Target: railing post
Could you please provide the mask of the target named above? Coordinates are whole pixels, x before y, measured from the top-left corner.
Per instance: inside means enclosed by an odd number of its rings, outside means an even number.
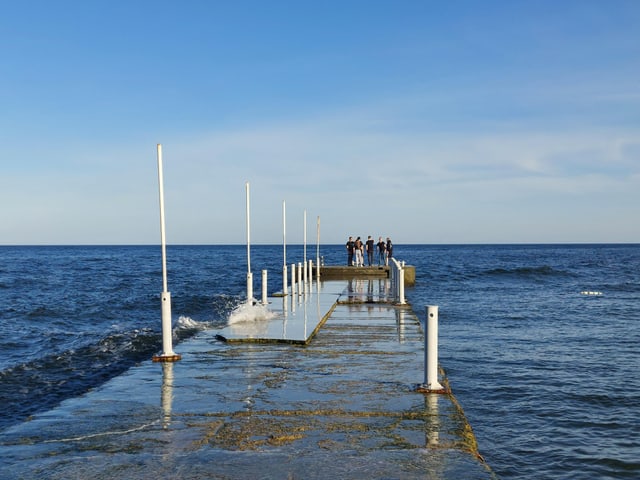
[[[267,277],[267,270],[263,268],[262,273],[262,304],[267,306],[268,302],[268,297],[267,292],[268,288]]]
[[[304,286],[302,282],[303,267],[301,262],[299,262],[298,265],[297,279],[298,287],[298,294],[301,295],[304,293]]]
[[[444,387],[438,381],[438,306],[426,306],[425,337],[425,386],[427,391],[442,390]]]
[[[406,304],[404,292],[404,268],[400,268],[402,269],[399,269],[398,282],[399,299],[398,303],[401,305],[405,305]]]
[[[296,293],[296,264],[292,262],[291,269],[291,294],[293,297]]]
[[[283,278],[283,296],[286,296],[288,293],[288,275],[287,266],[285,263],[283,266],[282,276]]]
[[[247,272],[247,303],[252,305],[253,301],[253,279],[252,272]]]

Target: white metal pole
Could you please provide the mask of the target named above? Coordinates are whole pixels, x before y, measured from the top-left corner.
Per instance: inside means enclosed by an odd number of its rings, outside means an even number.
[[[291,267],[291,294],[293,297],[296,293],[296,264],[292,262]]]
[[[268,304],[267,283],[267,270],[263,268],[262,273],[262,302],[263,306]]]
[[[283,199],[282,213],[283,217],[283,271],[282,275],[283,279],[283,295],[287,296],[288,290],[288,285],[286,255],[286,204]]]
[[[425,334],[425,383],[428,390],[443,390],[442,386],[438,381],[438,306],[426,306],[426,312],[427,316]]]
[[[402,266],[399,270],[398,280],[399,286],[399,303],[400,305],[404,305],[406,304],[405,297],[404,286],[404,282],[405,272],[403,267]]]
[[[163,286],[163,293],[168,290],[166,262],[166,245],[165,222],[164,196],[163,181],[162,144],[157,144],[157,155],[158,171],[159,193],[160,217],[161,240],[162,262]]]
[[[307,254],[307,213],[306,208],[303,212],[303,278],[304,290],[306,294],[307,289],[308,277]]]
[[[288,293],[288,271],[287,266],[285,263],[282,268],[283,285],[282,286],[283,290],[282,291],[283,296],[286,296]]]
[[[160,215],[161,243],[163,286],[163,290],[161,294],[162,337],[163,339],[163,350],[161,355],[152,357],[154,361],[172,361],[179,360],[180,356],[175,354],[172,347],[171,312],[171,296],[168,290],[166,259],[166,245],[165,222],[164,198],[163,179],[162,145],[157,143],[157,157],[158,171],[159,193]]]
[[[246,225],[247,247],[247,302],[252,304],[253,296],[253,284],[251,268],[250,243],[250,185],[247,181],[245,186],[246,192]]]
[[[300,295],[304,293],[304,287],[302,283],[302,278],[303,266],[301,262],[298,263],[297,274],[298,290],[298,294]]]
[[[319,281],[320,275],[320,216],[318,216],[317,219],[317,229],[316,262],[316,273],[317,281]]]

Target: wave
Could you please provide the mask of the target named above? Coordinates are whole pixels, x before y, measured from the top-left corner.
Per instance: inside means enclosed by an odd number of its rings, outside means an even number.
[[[81,395],[119,375],[138,363],[149,359],[161,349],[162,340],[159,332],[148,329],[137,329],[132,331],[113,333],[91,344],[59,353],[52,354],[17,365],[0,372],[0,403],[3,407],[0,417],[0,431],[12,425],[28,419],[32,415],[51,409],[66,399]],[[185,316],[180,316],[173,331],[174,339],[179,342],[209,327],[209,322],[199,322]]]
[[[535,267],[519,267],[507,269],[505,268],[496,268],[484,271],[484,274],[498,276],[502,275],[507,276],[520,276],[524,277],[537,276],[564,276],[569,275],[569,273],[552,267],[547,265]]]
[[[230,313],[227,324],[230,325],[259,321],[268,320],[276,317],[277,315],[269,310],[268,307],[259,303],[246,303],[246,302],[239,305]]]

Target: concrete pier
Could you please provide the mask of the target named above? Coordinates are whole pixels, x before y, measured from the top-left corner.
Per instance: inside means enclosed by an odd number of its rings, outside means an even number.
[[[346,266],[320,266],[320,276],[321,280],[344,280],[355,279],[378,278],[389,278],[390,270],[389,266],[366,266],[362,267]],[[405,285],[410,286],[415,285],[415,267],[410,265],[405,265]],[[313,274],[316,275],[316,268],[314,265]]]
[[[388,280],[381,278],[315,282],[307,295],[269,298],[270,319],[241,322],[216,331],[205,331],[179,344],[182,360],[174,364],[143,363],[84,396],[68,400],[55,409],[4,432],[0,446],[0,468],[3,478],[94,479],[220,478],[387,479],[490,479],[496,477],[479,455],[472,430],[453,394],[422,394],[415,388],[423,380],[423,337],[421,323],[410,307],[397,307],[387,302]],[[442,371],[442,384],[449,385]]]

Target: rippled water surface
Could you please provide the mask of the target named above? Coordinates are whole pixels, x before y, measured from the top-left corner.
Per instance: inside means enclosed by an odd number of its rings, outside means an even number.
[[[415,311],[422,317],[427,304],[440,306],[440,360],[476,434],[481,452],[500,478],[547,478],[551,479],[640,478],[640,245],[559,245],[455,246],[396,245],[394,255],[416,267],[416,286],[406,291]],[[83,394],[149,357],[160,348],[160,299],[162,281],[159,247],[0,247],[0,403],[0,431],[55,406],[65,399]],[[169,282],[176,333],[181,340],[203,329],[221,327],[246,291],[246,248],[242,246],[169,246],[168,251]],[[252,266],[258,291],[260,269],[269,269],[269,293],[281,289],[282,246],[252,246]],[[323,246],[320,250],[326,264],[345,263],[344,246]],[[287,246],[288,263],[302,261],[302,246]],[[307,255],[315,257],[315,246]]]

